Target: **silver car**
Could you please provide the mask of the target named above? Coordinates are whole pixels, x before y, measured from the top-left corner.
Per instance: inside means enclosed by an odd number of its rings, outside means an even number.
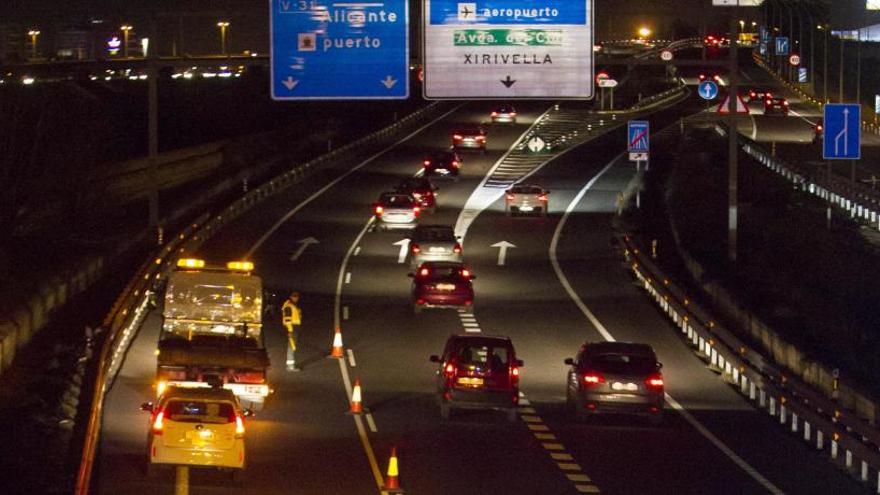
[[[438,225],[418,225],[412,232],[410,236],[410,265],[414,268],[427,261],[440,261],[459,262],[463,261],[461,244],[455,234],[452,226]]]
[[[417,201],[409,194],[393,192],[386,192],[381,194],[379,200],[373,204],[373,209],[376,221],[376,230],[401,229],[410,229],[417,225],[421,209]]]
[[[518,184],[507,190],[505,196],[505,212],[508,217],[514,214],[536,214],[546,217],[549,203],[549,192],[539,186],[531,185]]]
[[[516,119],[517,113],[513,106],[509,105],[501,105],[492,109],[490,116],[492,123],[516,123]]]

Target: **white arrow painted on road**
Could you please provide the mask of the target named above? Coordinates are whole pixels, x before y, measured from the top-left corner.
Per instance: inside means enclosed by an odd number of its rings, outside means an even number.
[[[391,75],[387,75],[385,79],[381,81],[383,85],[385,85],[386,88],[390,90],[398,81],[399,80],[394,79]]]
[[[289,261],[295,261],[302,255],[309,245],[313,244],[317,244],[320,242],[313,237],[307,237],[296,242],[301,245],[299,247],[291,256]]]
[[[399,256],[398,259],[398,263],[401,264],[405,261],[408,251],[409,251],[410,239],[403,239],[399,241],[392,244],[396,246],[400,246]]]
[[[501,241],[490,246],[499,248],[498,261],[498,266],[503,266],[505,265],[507,250],[509,248],[515,248],[516,246],[509,242],[505,241]]]
[[[842,139],[844,149],[843,156],[848,156],[848,120],[849,110],[845,107],[843,111],[844,117],[844,124],[843,129],[839,132],[835,138],[835,156],[841,156],[839,152],[839,146]]]
[[[282,81],[285,87],[289,90],[293,90],[299,82],[298,80],[294,80],[292,76],[288,76],[288,78]]]

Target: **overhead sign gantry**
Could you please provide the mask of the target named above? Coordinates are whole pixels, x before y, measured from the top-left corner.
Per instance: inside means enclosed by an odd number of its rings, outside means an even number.
[[[424,58],[424,96],[429,99],[541,99],[591,99],[594,93],[593,0],[482,0],[472,1],[444,0],[425,0],[423,28]]]

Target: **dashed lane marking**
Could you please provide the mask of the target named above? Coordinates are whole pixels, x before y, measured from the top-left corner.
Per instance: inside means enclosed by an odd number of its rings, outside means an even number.
[[[569,480],[575,482],[590,482],[592,481],[590,477],[584,474],[567,473],[566,475]]]
[[[551,458],[552,458],[557,461],[572,461],[574,460],[571,454],[565,453],[554,452],[550,453]]]
[[[352,276],[351,272],[347,272],[345,276],[345,284],[350,284]]]
[[[353,351],[351,348],[347,349],[347,353],[349,362],[350,367],[356,367],[356,363]]]
[[[590,485],[576,484],[575,487],[578,492],[583,493],[600,493],[600,490],[594,485]]]
[[[344,321],[349,319],[349,308],[348,306],[344,306],[342,312],[342,318]]]
[[[378,430],[376,424],[371,413],[367,413],[366,416],[367,421],[370,431],[377,434]]]
[[[353,253],[354,256],[358,256],[362,248],[360,247],[362,246],[357,246]]]
[[[581,469],[580,465],[576,463],[571,463],[557,462],[558,467],[562,470],[567,471],[580,471]]]
[[[539,433],[535,432],[534,435],[538,440],[549,440],[553,441],[557,440],[557,437],[552,433]]]
[[[525,422],[530,423],[543,423],[542,419],[540,417],[531,415],[520,415],[521,419]]]
[[[555,450],[553,451],[565,450],[564,446],[560,443],[543,443],[542,446],[547,450]]]
[[[478,328],[467,328],[464,330],[468,333],[481,333],[481,330]]]
[[[549,427],[543,424],[527,424],[527,427],[534,432],[545,432],[549,431]]]

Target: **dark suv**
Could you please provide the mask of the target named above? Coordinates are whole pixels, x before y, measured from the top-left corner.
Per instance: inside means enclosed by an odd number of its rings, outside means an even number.
[[[664,401],[664,381],[660,370],[662,366],[651,346],[646,344],[618,342],[600,342],[583,344],[575,359],[566,359],[564,363],[571,366],[567,379],[567,398],[569,406],[573,408],[578,419],[584,420],[590,415],[598,413],[624,413],[648,416],[652,423],[659,424],[662,420]]]
[[[453,408],[504,410],[509,422],[515,421],[519,397],[519,376],[523,361],[518,359],[511,341],[508,337],[464,334],[450,336],[444,349],[442,356],[432,355],[430,361],[439,364],[436,379],[441,418],[445,420],[449,418]]]

